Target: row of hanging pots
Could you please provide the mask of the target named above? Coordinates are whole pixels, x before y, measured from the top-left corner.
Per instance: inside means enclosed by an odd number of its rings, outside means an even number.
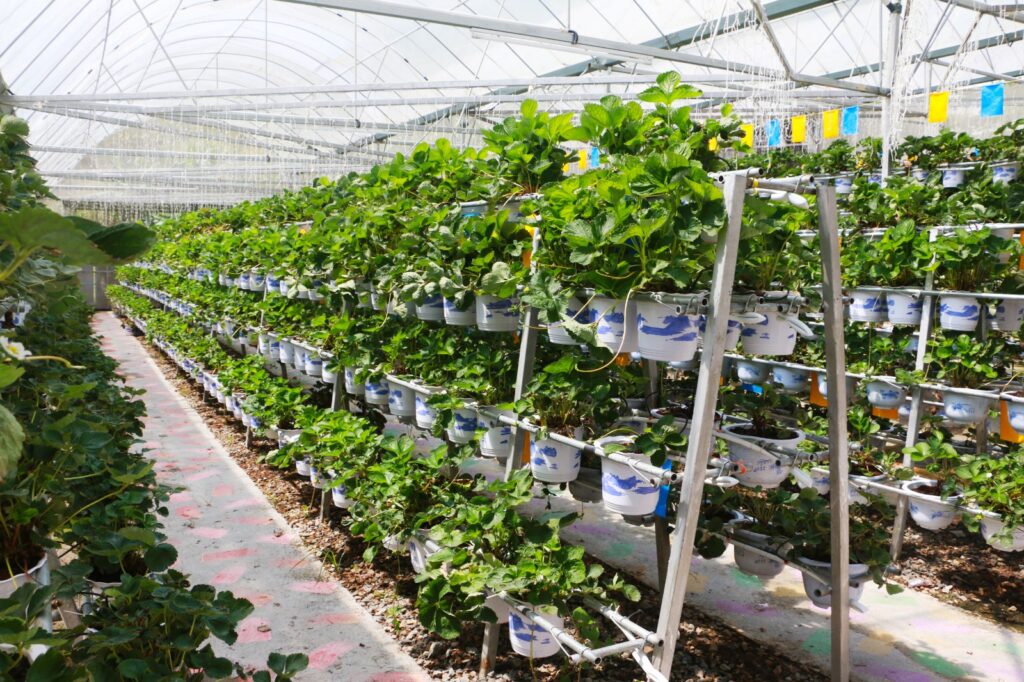
[[[445,298],[438,294],[426,296],[421,302],[414,304],[415,316],[423,321],[444,322],[449,326],[476,327],[483,331],[498,332],[514,332],[518,329],[520,320],[520,304],[517,298],[499,298],[479,293],[461,310],[453,300]],[[406,307],[414,307],[410,302]],[[371,297],[377,295],[371,292]]]
[[[1018,176],[1018,164],[1013,161],[992,166],[992,181],[996,184],[1007,184],[1015,180]],[[956,188],[965,184],[967,168],[953,168],[942,168],[935,172],[941,173],[941,185],[945,188]],[[835,184],[837,194],[848,195],[853,192],[853,175],[836,177]],[[911,171],[911,176],[920,182],[926,182],[932,171],[914,167]],[[880,174],[873,174],[868,176],[869,181],[875,184],[882,184],[882,178]]]
[[[236,277],[220,274],[217,279],[219,285],[227,287],[235,287],[246,291],[276,293],[286,296],[290,294],[292,287],[287,280],[272,274],[266,274],[254,272],[240,274]],[[322,283],[314,280],[313,287],[304,291],[300,291],[296,297],[318,302],[324,300],[324,296],[317,290]]]
[[[958,506],[964,500],[960,492],[942,499],[935,481],[928,479],[918,479],[904,483],[905,488],[921,496],[909,497],[909,511],[912,519],[921,528],[932,531],[939,531],[948,527],[958,520],[963,512]],[[996,550],[1007,552],[1024,551],[1024,527],[1016,527],[1007,538],[1002,533],[1006,523],[999,519],[983,516],[980,521],[981,534],[987,543]]]
[[[885,293],[872,291],[852,290],[849,308],[850,320],[858,322],[889,322],[895,325],[920,325],[923,303],[917,294]],[[975,331],[980,319],[981,305],[976,297],[954,295],[939,296],[939,324],[942,329],[956,331]],[[1024,323],[1024,300],[1001,300],[995,307],[992,315],[988,317],[991,328],[996,331],[1017,332]]]

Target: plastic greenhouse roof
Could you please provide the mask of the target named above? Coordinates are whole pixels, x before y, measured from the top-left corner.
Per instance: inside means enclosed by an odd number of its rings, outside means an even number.
[[[29,120],[39,165],[57,194],[68,201],[184,204],[232,202],[306,184],[311,178],[362,169],[422,141],[444,136],[461,145],[479,145],[478,131],[515,110],[524,97],[534,97],[549,110],[572,110],[609,92],[628,98],[648,86],[656,74],[673,68],[704,89],[706,97],[694,110],[713,114],[722,101],[736,101],[738,113],[756,124],[767,118],[861,104],[866,133],[878,134],[881,106],[888,93],[904,133],[920,125],[928,91],[952,89],[950,126],[964,128],[980,125],[970,111],[971,87],[997,80],[1007,82],[1007,110],[1017,111],[1016,85],[1024,73],[1024,11],[975,0],[904,0],[896,59],[887,59],[891,6],[877,0],[405,0],[401,3],[366,0],[41,0],[4,3],[0,10],[0,93],[0,107],[11,107]]]

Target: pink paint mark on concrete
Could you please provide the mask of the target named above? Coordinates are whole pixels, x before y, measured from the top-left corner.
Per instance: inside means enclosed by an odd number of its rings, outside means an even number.
[[[213,496],[218,497],[227,497],[233,495],[233,487],[228,484],[219,484],[214,488],[212,492]]]
[[[355,644],[349,642],[338,641],[329,643],[314,650],[309,655],[309,668],[317,670],[322,670],[327,668],[334,664],[337,659],[355,648]]]
[[[206,539],[219,539],[225,536],[228,531],[224,529],[205,527],[197,527],[189,530],[190,534]]]
[[[314,594],[332,594],[335,590],[335,586],[332,582],[310,581],[303,581],[292,584],[289,588],[291,591]]]
[[[277,560],[274,564],[276,568],[281,568],[289,570],[305,568],[309,566],[310,562],[303,558],[291,557]]]
[[[202,514],[198,507],[191,505],[179,506],[174,510],[176,515],[185,519],[192,520],[200,518]]]
[[[276,534],[270,534],[259,537],[256,541],[263,544],[286,545],[291,544],[295,538],[288,534],[274,535]]]
[[[246,599],[252,603],[254,607],[264,606],[272,602],[273,598],[271,595],[240,590],[234,590],[235,597],[237,597]]]
[[[219,472],[216,471],[206,470],[188,477],[185,480],[188,482],[196,482],[204,480],[218,475]],[[194,470],[200,467],[190,467],[190,470]]]
[[[325,625],[348,624],[358,623],[362,621],[357,615],[349,613],[330,613],[317,616],[311,619],[310,623],[316,625]]]
[[[227,550],[207,553],[203,554],[201,558],[202,562],[213,562],[233,559],[237,559],[249,556],[256,555],[256,550],[249,548],[241,548],[239,549]]]
[[[235,501],[225,507],[228,510],[232,510],[249,507],[260,506],[264,504],[264,500],[261,498],[252,497],[254,498],[246,498]]]
[[[272,637],[271,629],[267,621],[254,617],[250,617],[243,620],[239,625],[237,629],[238,635],[236,642],[240,644],[245,644],[270,641]]]
[[[273,520],[264,516],[245,516],[247,517],[242,517],[235,520],[238,524],[251,526],[268,525],[274,522]]]
[[[213,577],[210,582],[214,585],[229,585],[235,583],[245,574],[247,567],[243,565],[235,565],[222,570]]]
[[[186,502],[191,501],[191,494],[188,490],[175,493],[171,494],[168,501],[173,504],[177,504]]]
[[[154,465],[153,470],[158,472],[178,471],[177,462],[174,460],[169,460],[167,461],[159,462]]]

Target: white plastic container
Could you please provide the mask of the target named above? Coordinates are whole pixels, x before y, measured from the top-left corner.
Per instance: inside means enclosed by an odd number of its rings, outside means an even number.
[[[453,410],[453,418],[446,430],[448,438],[451,442],[459,444],[464,444],[472,442],[480,428],[480,423],[475,409],[469,408],[458,408]]]
[[[557,640],[546,630],[529,619],[513,612],[509,617],[509,632],[511,645],[516,654],[536,659],[547,658],[560,652],[561,648]],[[564,619],[556,615],[539,613],[538,617],[560,629],[564,627]]]
[[[1002,300],[996,306],[996,312],[991,321],[991,325],[994,330],[1015,333],[1019,331],[1024,321],[1024,301],[1014,300]]]
[[[867,401],[872,405],[876,407],[888,409],[897,408],[904,403],[906,396],[906,391],[903,387],[884,381],[875,380],[867,382],[866,387]]]
[[[485,429],[480,441],[480,451],[482,456],[500,459],[507,459],[511,452],[514,445],[511,426],[481,414],[480,419],[481,427]],[[503,410],[499,413],[511,417],[515,415],[512,411]]]
[[[641,356],[647,359],[667,362],[674,361],[684,362],[693,359],[698,348],[700,315],[681,313],[678,306],[669,305],[653,301],[639,301],[637,305],[637,347]]]
[[[442,296],[439,294],[428,295],[421,303],[416,304],[416,314],[419,319],[425,321],[445,321],[445,314]]]
[[[0,581],[0,599],[7,598],[12,594],[20,587],[30,582],[36,582],[38,574],[42,569],[48,558],[45,555],[25,573],[16,574],[7,579]]]
[[[558,345],[578,345],[578,343],[564,328],[563,323],[551,323],[546,325],[549,339],[551,343]],[[590,312],[580,300],[574,297],[570,300],[564,312],[564,316],[582,324],[587,323],[589,319]]]
[[[943,391],[943,414],[948,421],[961,424],[978,424],[988,417],[989,397],[960,393],[953,391]]]
[[[364,385],[365,399],[367,403],[377,405],[387,405],[389,402],[389,386],[387,380],[373,381],[367,380]]]
[[[1015,162],[1010,164],[992,166],[992,179],[994,184],[1007,184],[1017,179],[1018,175],[1018,166]]]
[[[343,371],[344,373],[344,383],[346,392],[353,395],[360,396],[366,394],[366,384],[355,379],[356,369],[351,367],[345,367]],[[381,403],[372,403],[376,405]]]
[[[312,377],[320,377],[323,371],[323,361],[318,355],[311,353],[307,353],[305,357],[304,368],[305,374]]]
[[[763,555],[738,544],[734,544],[734,560],[738,569],[742,572],[766,580],[776,577],[784,570],[785,563],[782,559],[772,558]],[[770,538],[762,534],[738,528],[732,532],[738,541],[762,548],[767,547]]]
[[[390,387],[390,391],[387,402],[388,408],[391,413],[396,416],[405,417],[414,416],[416,409],[415,396],[414,391],[410,388],[394,382]]]
[[[736,360],[734,363],[738,380],[747,384],[761,384],[768,380],[769,375],[774,369],[766,364],[748,360]]]
[[[628,465],[601,457],[602,481],[602,497],[605,508],[615,513],[632,516],[641,516],[652,514],[656,509],[660,495],[660,485],[649,480],[650,476],[638,472]],[[620,445],[628,449],[621,452],[642,461],[649,463],[649,458],[640,453],[629,452],[628,448],[636,438],[627,436],[613,436],[596,440],[596,445],[603,447],[609,445]]]
[[[807,392],[810,386],[810,372],[806,370],[777,366],[771,367],[773,382],[780,386],[783,393],[798,395]]]
[[[777,487],[788,477],[793,467],[789,464],[784,464],[780,455],[766,451],[756,446],[753,442],[749,445],[736,441],[736,439],[756,441],[794,450],[805,437],[802,431],[793,429],[794,436],[784,439],[755,438],[736,433],[749,425],[743,424],[732,424],[723,427],[723,431],[736,437],[727,441],[730,461],[741,464],[745,470],[733,474],[744,486],[751,487],[761,486],[767,489]]]
[[[520,315],[518,298],[499,299],[491,295],[478,294],[475,299],[476,315],[476,321],[478,328],[484,331],[501,332],[513,332],[518,329]]]
[[[941,328],[948,330],[961,331],[974,331],[978,324],[980,313],[980,307],[977,299],[972,297],[948,295],[939,297],[939,315]]]
[[[459,310],[455,302],[451,299],[443,298],[443,315],[445,323],[450,326],[461,326],[470,327],[476,325],[476,313],[475,306],[471,300],[464,310]]]
[[[304,456],[295,459],[295,467],[298,474],[307,478],[311,476],[311,465],[308,456]]]
[[[961,186],[965,181],[965,173],[964,169],[954,168],[942,169],[942,186],[945,188],[955,188]]]
[[[886,295],[881,292],[854,290],[850,293],[852,300],[849,306],[850,321],[861,322],[881,322],[887,320],[887,310]]]
[[[428,402],[431,396],[431,392],[415,390],[415,421],[418,427],[425,430],[431,430],[437,418],[437,410],[429,405]]]
[[[923,308],[923,302],[917,295],[892,292],[886,292],[886,300],[887,318],[893,325],[919,325]]]
[[[631,299],[626,303],[618,300],[605,297],[596,297],[591,301],[590,310],[592,320],[597,322],[596,334],[598,345],[616,353],[630,353],[638,350],[636,302]]]
[[[851,176],[836,177],[834,181],[836,192],[838,195],[847,195],[851,193],[853,188],[853,180]]]
[[[1019,433],[1024,433],[1024,403],[1010,402],[1006,401],[1009,425]]]
[[[347,495],[347,488],[341,484],[331,489],[332,497],[332,501],[335,507],[345,509],[351,506],[351,501]]]
[[[1009,538],[997,537],[995,536],[1004,529],[1005,525],[1001,520],[985,517],[980,520],[980,529],[983,536],[986,541],[990,546],[999,551],[1008,552],[1024,551],[1024,527],[1019,526],[1013,529]]]
[[[795,348],[797,334],[798,330],[811,334],[810,330],[794,315],[773,312],[763,315],[761,321],[744,323],[741,335],[742,346],[744,352],[753,355],[778,356],[787,356],[792,354]]]
[[[827,609],[831,608],[831,585],[822,582],[806,573],[802,573],[805,593],[815,606]],[[870,570],[867,565],[859,564],[849,564],[849,571],[850,582],[849,587],[849,602],[858,602],[870,577]],[[819,569],[817,573],[829,575],[831,570],[831,564],[803,558],[800,561],[810,567]]]
[[[531,440],[530,449],[530,460],[532,475],[539,481],[551,483],[561,483],[570,482],[578,478],[582,457],[582,451],[572,446],[550,439]]]
[[[909,498],[909,509],[911,517],[918,526],[924,529],[934,531],[945,529],[953,523],[960,512],[955,507],[947,506],[944,502],[955,504],[959,502],[961,496],[957,495],[951,496],[944,501],[940,497],[928,495],[934,502],[916,497]],[[918,480],[906,482],[903,487],[916,493],[918,488],[934,485],[932,481]]]

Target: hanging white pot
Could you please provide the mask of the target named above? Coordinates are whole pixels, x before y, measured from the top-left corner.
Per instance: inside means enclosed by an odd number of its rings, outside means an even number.
[[[964,184],[965,180],[965,170],[958,168],[948,168],[946,169],[942,169],[942,186],[945,188],[955,188]]]
[[[790,430],[793,435],[786,438],[766,438],[750,436],[740,432],[749,428],[749,424],[733,424],[723,427],[723,431],[732,437],[727,439],[729,461],[742,465],[743,471],[733,474],[743,485],[749,487],[761,486],[767,489],[776,487],[787,478],[792,469],[792,464],[784,463],[783,457],[788,463],[788,457],[765,450],[757,445],[757,441],[793,450],[805,437],[803,432],[795,429]]]
[[[1024,527],[1018,526],[1011,530],[1008,537],[1004,532],[1005,524],[1002,520],[985,517],[980,520],[980,530],[987,543],[996,550],[1006,552],[1013,552],[1024,551]]]
[[[333,385],[337,382],[338,376],[337,372],[329,368],[329,362],[322,362],[321,379],[325,384]]]
[[[847,403],[851,403],[856,393],[858,382],[857,377],[846,377],[846,395]],[[826,372],[820,372],[816,374],[818,390],[821,396],[827,399],[828,395],[828,384]]]
[[[327,482],[327,478],[320,471],[317,467],[310,465],[310,476],[312,487],[316,489],[325,489]]]
[[[481,413],[479,417],[482,428],[486,429],[480,440],[480,451],[482,456],[504,460],[510,455],[514,445],[511,426],[503,423],[494,418]],[[508,417],[514,417],[514,412],[500,409],[499,413]]]
[[[297,457],[294,461],[296,470],[299,475],[309,478],[311,474],[311,468],[310,461],[308,456],[303,456],[301,457]]]
[[[806,370],[779,366],[775,366],[771,368],[773,382],[780,386],[783,393],[796,395],[805,393],[810,388],[810,372]]]
[[[494,613],[496,617],[496,623],[501,624],[509,623],[510,609],[508,604],[497,595],[490,595],[485,601],[484,605]]]
[[[849,176],[844,176],[840,177],[836,177],[834,181],[836,193],[840,195],[847,195],[851,193],[853,189],[853,178]]]
[[[265,287],[268,292],[275,293],[279,293],[280,279],[271,273],[266,276]]]
[[[940,326],[944,329],[958,331],[974,331],[977,326],[980,314],[980,307],[977,299],[973,297],[949,295],[939,297]]]
[[[615,513],[631,516],[641,516],[652,514],[656,509],[660,495],[660,483],[652,482],[649,475],[639,472],[629,465],[601,457],[602,481],[602,497],[605,508]],[[621,453],[649,463],[649,458],[640,453],[629,452],[628,447],[634,443],[635,436],[613,436],[597,439],[596,446],[601,447],[612,445],[620,445],[628,449]]]
[[[915,168],[911,170],[911,174],[912,178],[920,182],[926,182],[929,176],[929,171],[919,168]]]
[[[222,286],[229,286],[228,281],[229,277],[222,273],[218,275],[218,284]]]
[[[693,359],[698,348],[700,315],[683,313],[681,306],[669,305],[654,301],[640,301],[636,304],[637,314],[637,348],[643,358],[667,362],[672,361],[688,361]]]
[[[744,352],[752,355],[785,356],[792,354],[795,348],[797,332],[808,337],[813,336],[813,332],[794,314],[787,314],[771,312],[760,316],[761,321],[744,323],[741,335]]]
[[[228,337],[233,337],[236,330],[236,326],[234,322],[230,320],[226,319],[220,323],[221,329],[223,330],[223,334]]]
[[[312,377],[320,377],[323,371],[323,361],[316,353],[307,353],[305,357],[304,368],[305,374]]]
[[[266,333],[259,333],[257,337],[257,349],[258,353],[265,356],[269,354],[269,339]]]
[[[1009,423],[1012,428],[1019,433],[1024,433],[1024,403],[1006,401],[1007,410]]]
[[[476,323],[476,310],[472,298],[467,299],[464,309],[460,310],[455,301],[444,297],[443,302],[443,315],[445,323],[450,326],[474,326]]]
[[[886,312],[889,322],[895,325],[919,325],[923,308],[923,301],[915,294],[909,294],[893,292],[885,293],[886,301]]]
[[[43,557],[26,572],[13,575],[10,578],[0,581],[0,599],[4,599],[10,597],[17,589],[26,584],[32,582],[37,582],[37,577],[48,559],[44,553]]]
[[[734,351],[740,340],[743,327],[743,321],[748,320],[752,322],[758,322],[762,317],[758,314],[751,315],[743,314],[739,316],[730,316],[727,321],[726,337],[725,339],[724,350],[728,352]],[[700,346],[703,347],[706,331],[707,316],[702,314],[699,318]]]
[[[768,380],[769,373],[774,370],[769,365],[754,361],[748,360],[736,360],[734,363],[737,377],[742,383],[751,384],[761,384]]]
[[[433,294],[425,297],[422,302],[415,305],[416,314],[419,319],[425,321],[443,321],[445,317],[443,302],[443,297],[439,294]]]
[[[991,325],[994,330],[1015,333],[1019,331],[1024,321],[1024,301],[1007,299],[999,302],[996,306],[996,313],[991,319]]]
[[[319,291],[320,286],[322,286],[322,282],[317,280],[313,282],[311,287],[306,292],[306,299],[317,302],[323,301],[325,297]]]
[[[906,390],[902,387],[887,381],[874,380],[867,382],[866,387],[867,400],[872,406],[888,409],[897,408],[904,403],[906,396]]]
[[[558,641],[545,629],[517,612],[511,612],[509,618],[509,632],[511,645],[515,653],[536,659],[546,658],[552,656],[561,651]],[[538,613],[537,617],[560,629],[564,628],[564,619],[556,615],[545,613]],[[543,609],[535,607],[535,612]]]
[[[831,608],[831,586],[806,573],[802,573],[805,592],[807,596],[815,606],[826,609]],[[865,587],[870,578],[870,569],[867,565],[859,564],[849,564],[849,602],[858,603]],[[801,558],[800,562],[810,567],[820,569],[818,573],[829,575],[831,570],[830,563]]]
[[[557,322],[555,323],[550,323],[546,325],[548,337],[551,343],[559,345],[578,345],[579,342],[574,339],[565,329],[563,323]],[[584,324],[589,320],[590,312],[586,307],[584,303],[577,298],[571,297],[562,316]]]
[[[433,551],[428,543],[416,537],[410,537],[406,544],[414,572],[418,574],[423,573],[426,569],[429,558],[439,550],[435,544]]]
[[[235,281],[237,288],[244,290],[249,290],[250,286],[249,281],[249,275],[244,273],[239,275]]]
[[[776,577],[784,570],[785,563],[782,559],[769,557],[739,544],[733,544],[734,554],[734,560],[738,569],[742,572],[766,580]],[[733,531],[734,537],[739,541],[760,548],[768,549],[772,539],[769,536],[751,531],[738,528]]]
[[[290,284],[283,278],[279,280],[278,291],[282,296],[287,296],[291,290]]]
[[[879,186],[883,184],[882,176],[879,174],[870,174],[867,176],[867,180],[870,184],[879,185]]]
[[[346,392],[350,394],[358,396],[366,394],[366,384],[355,379],[356,369],[351,367],[345,367],[343,371],[344,373],[344,383]],[[376,404],[384,404],[382,403],[373,403]],[[385,403],[387,397],[385,395]],[[368,398],[367,402],[371,402]]]
[[[987,418],[989,407],[989,397],[962,393],[954,391],[942,391],[943,403],[943,414],[948,421],[961,424],[977,424]]]
[[[271,360],[278,360],[280,355],[281,342],[273,333],[268,333],[268,339],[269,339],[266,356]]]
[[[514,297],[501,299],[485,294],[479,294],[475,296],[476,318],[477,325],[482,331],[503,332],[513,332],[518,328],[520,313],[518,299]]]
[[[924,529],[934,531],[945,529],[953,523],[960,512],[957,508],[950,506],[944,503],[956,504],[961,500],[960,495],[953,495],[943,500],[940,496],[923,493],[918,489],[934,486],[935,482],[927,480],[917,480],[903,483],[906,489],[924,495],[929,499],[922,499],[918,497],[909,497],[909,508],[911,517],[918,526]]]
[[[277,439],[279,447],[283,447],[286,445],[297,442],[303,431],[302,429],[277,429]]]
[[[266,277],[260,273],[252,272],[249,276],[249,288],[251,291],[262,292],[265,290],[266,284]]]
[[[405,417],[414,416],[416,412],[415,392],[409,387],[396,383],[390,385],[390,391],[387,402],[390,413],[396,416]]]
[[[331,489],[332,497],[332,501],[335,507],[345,509],[351,506],[351,501],[347,495],[347,488],[343,485],[336,485]]]
[[[290,340],[282,337],[279,341],[279,345],[278,358],[281,363],[288,364],[292,364],[295,352],[295,348]]]
[[[477,431],[480,429],[480,423],[475,409],[462,407],[454,409],[452,419],[446,430],[448,438],[451,442],[459,444],[464,444],[472,442],[476,436]]]
[[[861,322],[881,322],[886,320],[887,310],[886,295],[880,292],[857,290],[851,292],[851,302],[849,306],[850,321]]]
[[[597,323],[596,332],[597,344],[615,353],[631,353],[638,350],[636,301],[631,299],[627,302],[606,297],[596,297],[591,300],[590,309],[591,320]]]
[[[387,405],[389,402],[389,387],[388,382],[383,379],[379,381],[367,380],[364,385],[365,395],[365,399],[367,403],[377,405]]]
[[[433,393],[423,390],[415,390],[415,421],[418,427],[425,430],[431,430],[437,418],[437,410],[429,405],[428,402]],[[430,387],[435,389],[440,387]]]
[[[1016,180],[1018,176],[1018,164],[1014,163],[998,165],[992,166],[992,179],[994,184],[1007,184]]]
[[[532,475],[539,481],[551,483],[561,483],[573,481],[578,477],[582,458],[582,450],[570,445],[550,439],[531,440],[530,449],[530,460]]]

